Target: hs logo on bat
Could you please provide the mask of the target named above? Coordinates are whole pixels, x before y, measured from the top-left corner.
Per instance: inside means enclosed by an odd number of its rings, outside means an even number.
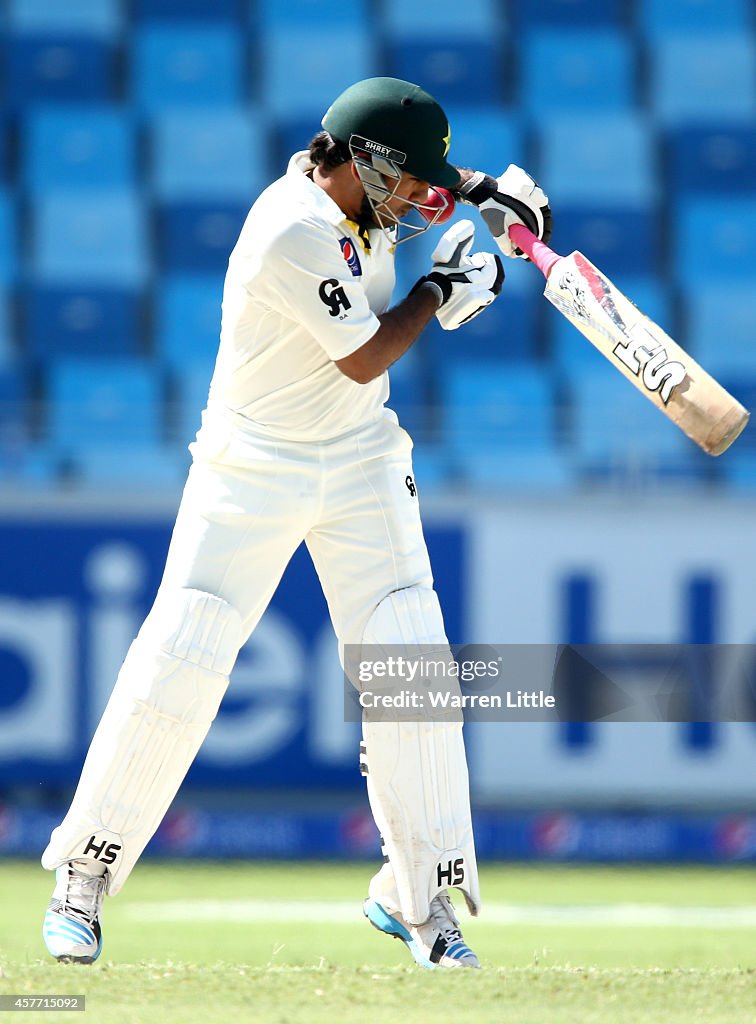
[[[664,347],[643,324],[636,324],[630,331],[630,336],[627,342],[617,344],[613,350],[614,355],[636,376],[642,376],[644,386],[650,391],[659,391],[660,397],[665,405],[669,400],[675,387],[685,379],[687,372],[683,364],[670,360]]]

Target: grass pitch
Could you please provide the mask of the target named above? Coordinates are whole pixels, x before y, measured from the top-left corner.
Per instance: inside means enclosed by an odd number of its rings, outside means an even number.
[[[280,1024],[362,1022],[542,1024],[751,1024],[756,1018],[756,874],[752,869],[624,868],[494,865],[483,868],[484,917],[475,921],[460,913],[465,935],[485,966],[482,971],[430,972],[417,969],[401,943],[378,934],[361,917],[361,903],[371,868],[363,864],[139,864],[121,895],[105,903],[103,955],[94,966],[59,965],[46,956],[40,937],[41,920],[51,889],[51,876],[31,863],[0,862],[0,993],[87,995],[85,1016],[65,1015],[69,1022],[96,1020],[98,1024],[219,1024],[234,1020]],[[17,1012],[8,1021],[40,1021],[39,1013]],[[49,1011],[40,1020],[60,1020],[65,1014]]]

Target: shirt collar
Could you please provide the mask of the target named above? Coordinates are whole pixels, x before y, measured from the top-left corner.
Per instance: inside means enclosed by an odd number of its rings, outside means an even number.
[[[336,226],[346,220],[346,215],[324,190],[317,185],[304,173],[312,167],[307,151],[301,151],[294,154],[290,159],[287,170],[287,178],[296,190],[306,197],[308,204],[318,211],[325,219]]]

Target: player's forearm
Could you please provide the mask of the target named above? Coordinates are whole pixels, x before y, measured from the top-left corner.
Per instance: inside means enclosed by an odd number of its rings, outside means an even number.
[[[438,310],[438,297],[430,288],[420,288],[397,305],[379,317],[381,327],[363,346],[343,359],[337,360],[336,364],[343,373],[358,383],[365,384],[379,376],[401,357],[411,346]]]

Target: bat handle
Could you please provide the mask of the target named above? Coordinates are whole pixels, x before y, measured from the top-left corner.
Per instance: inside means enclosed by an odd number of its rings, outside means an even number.
[[[546,244],[542,242],[527,228],[521,224],[516,224],[509,228],[509,237],[522,251],[526,253],[547,279],[553,267],[562,257],[549,248]]]

